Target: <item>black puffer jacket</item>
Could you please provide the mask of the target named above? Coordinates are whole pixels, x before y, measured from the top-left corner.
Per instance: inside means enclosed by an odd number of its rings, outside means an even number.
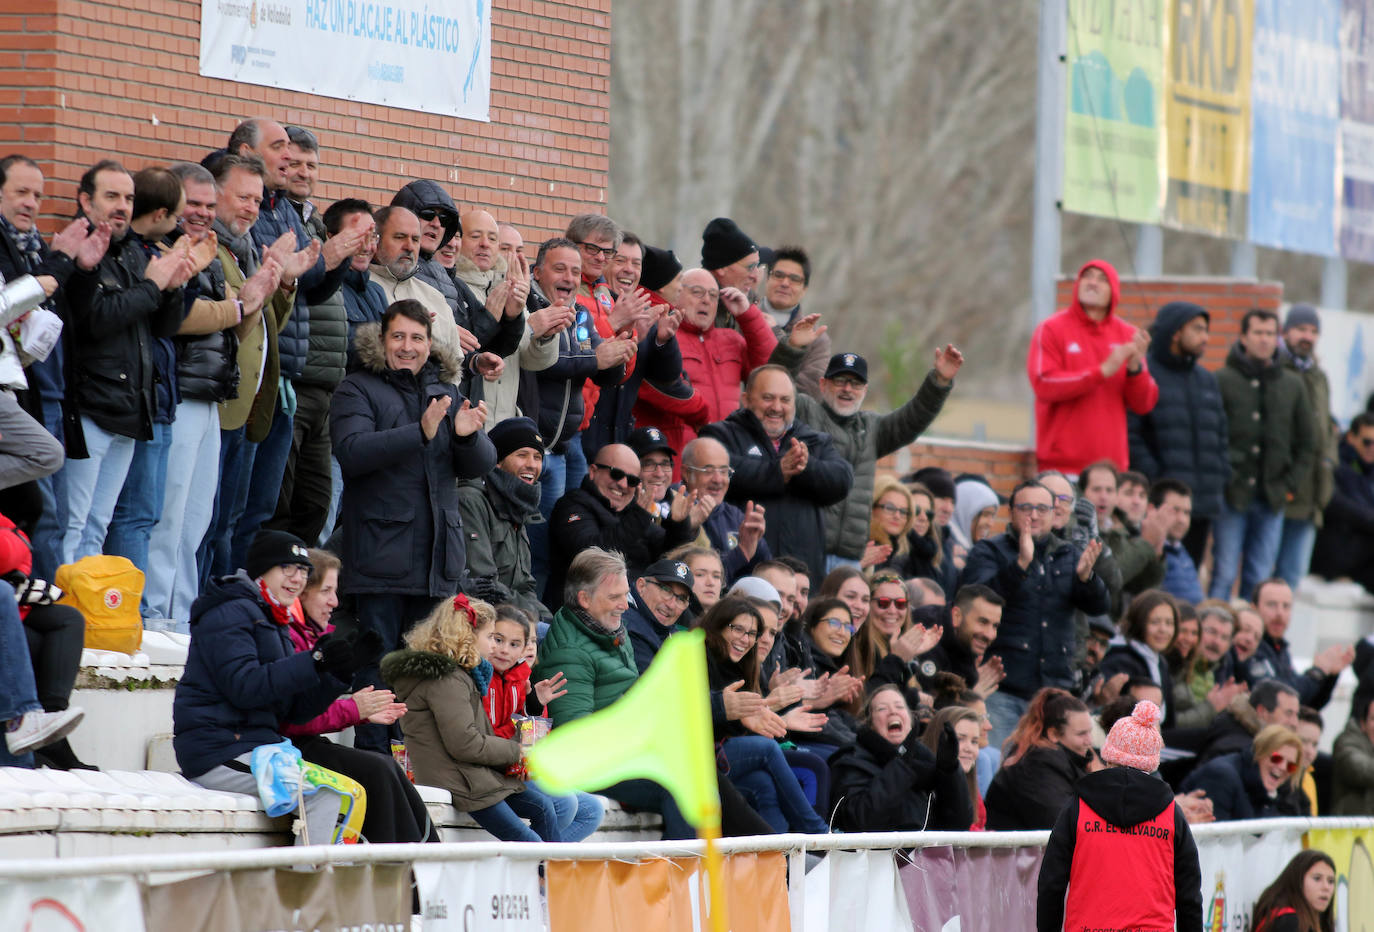
[[[465,568],[465,542],[455,480],[481,477],[496,465],[496,450],[483,430],[459,439],[454,432],[453,415],[465,400],[451,382],[457,362],[436,346],[418,374],[387,368],[378,325],[358,327],[356,347],[360,368],[348,375],[332,396],[329,435],[345,481],[339,516],[344,535],[342,588],[345,592],[413,594],[440,597],[456,594]],[[441,394],[449,395],[452,404],[432,439],[426,440],[419,421],[429,399]]]
[[[1035,544],[1035,556],[1025,572],[1019,567],[1019,537],[1010,532],[978,541],[969,554],[959,582],[960,586],[980,584],[989,586],[1006,600],[999,632],[988,653],[1001,657],[1007,675],[1000,688],[1012,695],[1029,700],[1041,687],[1050,686],[1073,689],[1077,680],[1074,667],[1076,632],[1073,614],[1076,609],[1088,615],[1105,614],[1109,608],[1109,594],[1103,578],[1095,571],[1086,583],[1079,580],[1076,570],[1081,551],[1051,534]]]
[[[776,447],[753,412],[741,407],[721,421],[706,425],[699,433],[724,444],[735,472],[727,492],[727,500],[742,508],[750,501],[765,507],[767,515],[765,538],[774,556],[796,556],[808,565],[814,586],[825,576],[825,508],[846,498],[854,478],[853,466],[840,457],[829,436],[798,420],[793,422]],[[807,446],[810,455],[805,470],[788,480],[783,479],[780,449],[787,450],[794,438]]]
[[[299,382],[330,390],[334,389],[346,375],[349,329],[343,291],[342,286],[326,298],[310,305],[309,315],[307,351]],[[327,234],[320,211],[312,209],[304,224],[311,236],[323,243]],[[305,206],[291,203],[299,213],[304,213]]]
[[[174,336],[185,315],[182,288],[161,292],[156,284],[144,277],[148,256],[134,233],[111,245],[97,267],[89,272],[78,269],[68,282],[67,293],[71,329],[69,402],[74,399],[81,413],[105,431],[138,440],[152,440],[155,409],[155,339]]]
[[[1052,828],[1064,807],[1073,798],[1077,783],[1087,773],[1088,757],[1079,757],[1059,744],[1048,747],[1033,747],[1013,765],[1003,765],[994,777],[986,793],[987,827],[989,831],[1039,830]]]
[[[237,362],[238,340],[231,327],[211,333],[192,336],[179,336],[174,340],[177,356],[177,378],[179,390],[183,399],[218,403],[235,397],[240,378]],[[187,307],[196,299],[223,301],[227,294],[223,269],[217,257],[185,287]]]
[[[1209,316],[1201,306],[1186,302],[1171,302],[1160,309],[1150,329],[1149,369],[1159,388],[1159,399],[1149,415],[1127,414],[1131,468],[1145,474],[1151,481],[1167,477],[1185,482],[1192,492],[1193,514],[1204,519],[1220,515],[1224,491],[1231,474],[1227,451],[1227,418],[1216,376],[1201,365],[1198,357],[1177,355],[1169,350],[1174,335],[1197,316]]]
[[[833,828],[848,832],[919,831],[966,831],[975,819],[966,778],[955,761],[953,768],[938,766],[936,757],[920,740],[915,730],[897,747],[866,725],[860,729],[855,744],[837,751],[830,761],[834,805]]]

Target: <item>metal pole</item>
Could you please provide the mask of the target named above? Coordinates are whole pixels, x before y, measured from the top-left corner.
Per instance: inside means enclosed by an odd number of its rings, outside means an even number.
[[[1158,224],[1139,224],[1137,228],[1137,235],[1134,266],[1136,276],[1141,279],[1161,276],[1163,272],[1163,230]]]
[[[1347,288],[1348,278],[1346,261],[1338,257],[1329,257],[1324,262],[1322,274],[1320,303],[1323,308],[1348,309]]]
[[[1063,142],[1066,100],[1064,55],[1067,33],[1067,0],[1041,0],[1038,47],[1036,133],[1031,270],[1031,309],[1033,326],[1044,320],[1055,310],[1055,287],[1061,261],[1061,232],[1060,201],[1063,171]]]
[[[1237,241],[1232,244],[1230,267],[1230,277],[1235,278],[1252,280],[1258,278],[1257,263],[1257,251],[1255,245],[1247,241]]]

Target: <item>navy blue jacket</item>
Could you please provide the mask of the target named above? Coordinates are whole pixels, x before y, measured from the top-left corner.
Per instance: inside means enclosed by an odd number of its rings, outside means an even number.
[[[1374,470],[1364,464],[1348,441],[1343,438],[1339,446],[1337,467],[1335,471],[1333,496],[1325,509],[1323,525],[1318,532],[1311,562],[1312,572],[1330,580],[1350,575],[1368,587],[1369,567],[1374,561]]]
[[[1266,678],[1276,679],[1297,690],[1301,704],[1319,710],[1330,700],[1337,678],[1313,667],[1300,675],[1295,669],[1287,640],[1274,639],[1266,632],[1261,637],[1260,644],[1246,666],[1248,681],[1252,684]]]
[[[1075,573],[1081,551],[1052,534],[1035,544],[1035,557],[1025,572],[1018,566],[1019,538],[1011,531],[978,541],[969,554],[959,581],[960,587],[975,584],[987,585],[1007,600],[998,634],[988,653],[1001,657],[1007,676],[999,688],[1019,698],[1030,699],[1041,687],[1052,686],[1073,690],[1076,680],[1074,665],[1076,631],[1073,613],[1076,609],[1088,615],[1106,614],[1111,603],[1106,584],[1095,571],[1086,584]]]
[[[192,606],[190,618],[192,637],[184,672],[176,687],[173,710],[174,752],[183,774],[192,779],[261,745],[280,742],[279,723],[302,723],[320,714],[348,688],[348,683],[317,671],[310,652],[296,653],[288,626],[273,621],[256,582],[241,573],[213,581]]]
[[[1215,821],[1306,815],[1307,811],[1298,807],[1305,798],[1299,790],[1285,791],[1281,785],[1276,797],[1269,797],[1260,780],[1258,766],[1253,759],[1252,751],[1248,748],[1218,757],[1198,767],[1183,782],[1180,792],[1188,793],[1201,788],[1212,803]]]
[[[603,388],[619,383],[624,374],[623,364],[603,370],[597,368],[595,351],[602,341],[587,311],[579,305],[573,325],[558,333],[558,358],[552,365],[536,373],[538,389],[538,428],[550,452],[561,453],[567,440],[577,433],[584,411],[582,389],[587,378]],[[531,295],[537,294],[537,286],[532,284]]]
[[[1159,388],[1158,402],[1148,415],[1127,414],[1131,468],[1145,474],[1151,481],[1168,476],[1186,483],[1192,491],[1193,514],[1201,519],[1219,516],[1225,489],[1231,475],[1228,453],[1227,420],[1216,376],[1200,365],[1197,357],[1176,355],[1170,351],[1171,338],[1190,320],[1207,312],[1200,306],[1185,302],[1172,302],[1162,307],[1150,329],[1149,369]]]
[[[457,593],[466,567],[466,547],[456,480],[482,477],[496,466],[496,450],[483,430],[461,438],[454,433],[453,417],[465,400],[451,381],[457,370],[457,361],[436,345],[419,373],[387,368],[378,325],[359,327],[355,348],[360,367],[344,378],[331,398],[329,434],[344,480],[339,519],[343,534],[341,589],[353,593],[384,593],[442,597]],[[431,398],[447,394],[451,405],[432,439],[426,439],[419,421]]]
[[[602,387],[592,417],[582,436],[584,451],[590,460],[604,445],[612,443],[624,443],[635,426],[632,414],[640,386],[646,378],[654,382],[671,382],[682,373],[682,358],[676,338],[662,345],[657,344],[657,324],[638,344],[633,372],[623,381]]]
[[[753,559],[747,559],[738,548],[738,532],[744,516],[743,510],[728,502],[720,502],[703,523],[702,528],[706,533],[711,546],[721,555],[726,587],[744,576],[749,575],[757,564],[772,560],[772,555],[766,540],[759,539]]]
[[[326,271],[322,256],[312,268],[303,274],[297,283],[293,311],[277,335],[281,374],[283,378],[294,380],[302,375],[309,348],[309,305],[326,302],[337,290],[350,263],[343,261],[334,270]],[[268,246],[288,230],[296,233],[297,249],[305,249],[313,241],[300,216],[283,191],[265,193],[258,218],[250,232],[255,246]]]
[[[621,619],[634,651],[635,663],[641,675],[646,671],[659,650],[670,635],[685,629],[676,625],[665,628],[638,601],[637,594],[632,587],[627,610],[622,614]]]
[[[380,322],[388,305],[385,292],[380,285],[372,280],[366,270],[360,271],[350,269],[345,274],[340,290],[344,303],[348,324],[348,353],[350,368],[354,367],[356,363],[354,344],[357,327],[366,323]]]

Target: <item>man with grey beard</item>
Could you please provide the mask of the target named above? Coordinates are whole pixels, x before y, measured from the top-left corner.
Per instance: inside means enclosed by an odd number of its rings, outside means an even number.
[[[860,410],[867,393],[868,371],[866,359],[854,353],[840,353],[832,356],[820,381],[819,398],[799,393],[796,399],[796,419],[821,432],[829,434],[840,456],[854,466],[854,481],[846,498],[825,508],[826,571],[844,563],[859,564],[869,543],[876,461],[915,441],[939,414],[964,358],[951,343],[935,352],[934,365],[915,394],[902,407],[886,414]]]

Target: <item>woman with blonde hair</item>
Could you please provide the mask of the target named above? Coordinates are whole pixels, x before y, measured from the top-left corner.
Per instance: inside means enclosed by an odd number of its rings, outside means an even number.
[[[1201,788],[1212,803],[1215,821],[1306,815],[1306,805],[1299,786],[1303,742],[1298,734],[1284,725],[1272,724],[1260,730],[1249,749],[1220,756],[1199,767],[1184,782],[1181,789],[1185,794]]]
[[[469,812],[479,825],[502,841],[577,841],[564,832],[578,821],[578,831],[588,834],[600,824],[576,819],[582,795],[555,798],[522,778],[523,749],[520,741],[496,736],[482,703],[494,671],[488,659],[497,614],[487,602],[471,602],[462,594],[442,601],[404,637],[406,648],[387,655],[382,662],[382,674],[408,709],[401,721],[416,782],[448,789],[455,809]]]

